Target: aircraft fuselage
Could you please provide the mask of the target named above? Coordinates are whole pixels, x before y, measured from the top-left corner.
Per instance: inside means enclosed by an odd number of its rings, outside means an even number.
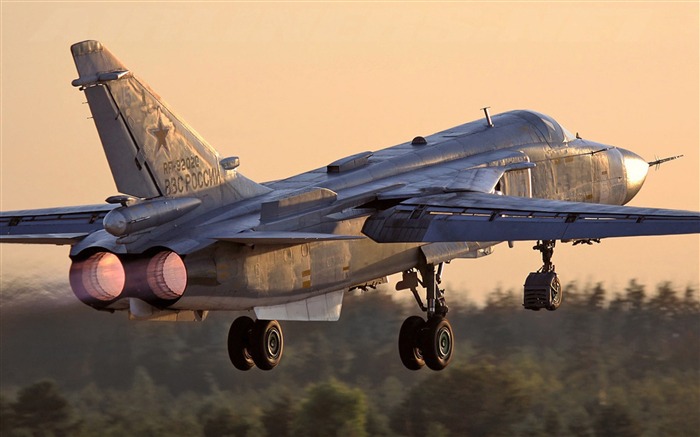
[[[273,191],[249,202],[220,207],[210,211],[208,223],[239,221],[245,230],[268,231],[302,231],[363,237],[362,227],[371,210],[363,211],[362,206],[427,194],[421,187],[427,179],[442,192],[461,191],[460,176],[465,169],[514,165],[514,170],[505,172],[493,189],[506,195],[621,205],[630,200],[642,185],[648,165],[641,158],[625,150],[573,137],[549,117],[529,111],[514,111],[493,117],[494,127],[488,127],[482,119],[423,138],[426,144],[418,140],[368,154],[366,162],[346,171],[333,172],[326,167],[283,180],[264,184]],[[367,237],[351,240],[307,242],[300,244],[243,244],[220,241],[203,249],[183,254],[187,272],[187,289],[179,300],[167,306],[172,309],[243,310],[257,306],[276,305],[350,287],[430,263],[435,264],[455,258],[467,258],[488,255],[495,242],[417,244],[413,243],[376,243]],[[321,188],[332,190],[338,195],[334,202],[310,205],[286,215],[261,214],[262,205],[294,197],[296,193]],[[157,239],[164,241],[182,239],[178,232],[186,222],[181,220]],[[129,252],[139,254],[141,241],[118,244]],[[126,300],[112,302],[109,308],[126,308]],[[83,250],[80,243],[72,250],[75,255]]]

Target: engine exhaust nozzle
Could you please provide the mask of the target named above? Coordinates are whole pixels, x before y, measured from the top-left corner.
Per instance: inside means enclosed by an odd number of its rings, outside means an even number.
[[[71,287],[76,296],[83,302],[91,306],[105,306],[120,297],[124,289],[126,279],[125,270],[121,261],[115,254],[108,252],[98,252],[83,260],[77,260],[72,263],[69,276]]]

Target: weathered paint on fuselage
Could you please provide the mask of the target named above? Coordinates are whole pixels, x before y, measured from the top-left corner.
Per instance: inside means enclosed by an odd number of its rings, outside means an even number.
[[[638,186],[628,187],[629,168],[642,159],[627,151],[573,137],[549,117],[529,111],[513,111],[493,117],[494,127],[488,127],[482,119],[425,137],[426,145],[403,144],[375,152],[367,164],[347,172],[331,173],[324,167],[287,179],[264,184],[274,191],[257,198],[220,208],[208,214],[206,223],[237,223],[241,230],[322,232],[346,235],[360,235],[363,223],[372,210],[356,209],[375,200],[378,193],[406,192],[408,197],[413,189],[417,195],[426,187],[437,188],[449,185],[463,170],[480,166],[498,166],[516,162],[533,162],[535,167],[505,173],[495,189],[509,195],[624,205],[637,192]],[[431,263],[462,257],[474,257],[489,254],[485,250],[498,242],[433,244],[381,244],[365,238],[356,240],[312,242],[294,245],[245,245],[221,241],[200,250],[186,251],[186,244],[177,248],[184,255],[188,271],[188,287],[184,295],[172,308],[212,310],[250,309],[255,306],[281,304],[348,287],[425,264],[428,255]],[[310,187],[324,187],[338,193],[336,203],[310,209],[277,221],[261,222],[260,205]],[[160,236],[161,241],[176,241],[177,222],[174,228]],[[143,249],[135,243],[126,250],[136,252]],[[187,235],[179,235],[181,240],[187,241]]]

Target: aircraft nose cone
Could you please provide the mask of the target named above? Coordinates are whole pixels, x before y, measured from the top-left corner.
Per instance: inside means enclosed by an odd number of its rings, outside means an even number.
[[[628,203],[640,190],[646,178],[649,166],[647,162],[642,158],[634,153],[623,149],[618,149],[621,153],[623,166],[625,174],[626,188],[627,192],[625,197],[624,204]]]

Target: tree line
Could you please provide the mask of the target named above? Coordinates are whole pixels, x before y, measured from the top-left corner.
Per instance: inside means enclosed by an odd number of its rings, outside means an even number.
[[[346,296],[340,322],[283,322],[286,344],[284,360],[276,370],[240,372],[231,367],[224,347],[232,314],[213,314],[202,323],[188,324],[129,322],[121,315],[102,314],[77,305],[42,314],[3,309],[0,334],[2,342],[1,365],[0,432],[2,436],[182,435],[221,436],[619,436],[696,435],[700,425],[700,306],[697,290],[661,283],[652,291],[632,280],[621,290],[609,290],[602,284],[567,286],[563,306],[555,312],[522,310],[520,293],[495,289],[482,307],[452,299],[449,316],[457,340],[452,364],[442,372],[404,370],[399,360],[396,347],[399,324],[416,310],[392,299],[392,292],[376,291]]]

